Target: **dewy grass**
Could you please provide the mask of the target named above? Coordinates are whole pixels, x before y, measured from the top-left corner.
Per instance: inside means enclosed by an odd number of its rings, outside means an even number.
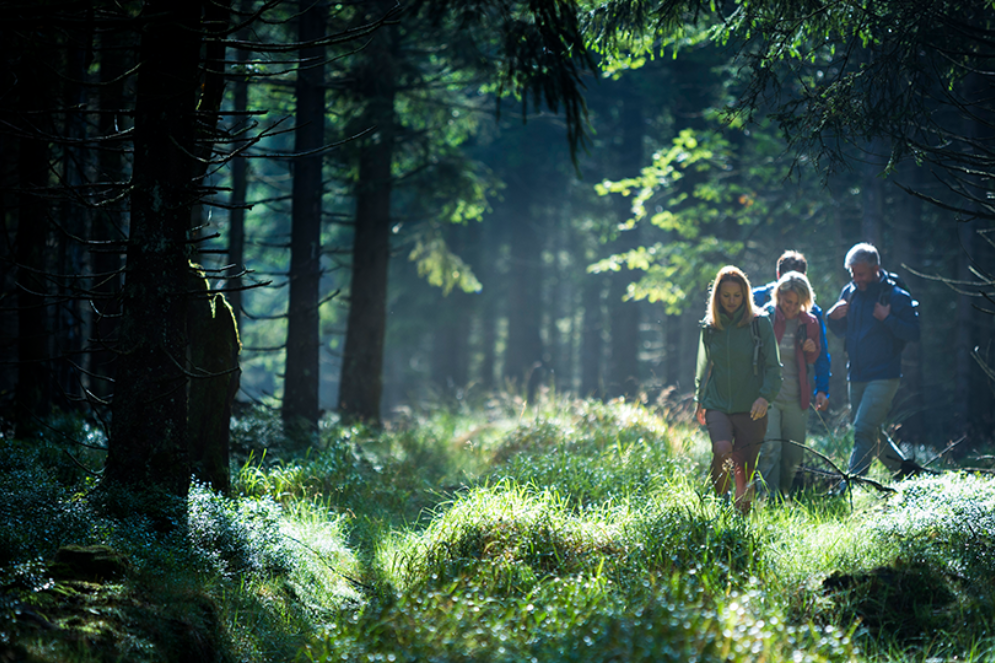
[[[694,473],[693,465],[684,457],[676,457],[673,429],[660,418],[653,416],[642,406],[626,403],[604,404],[597,402],[581,401],[567,404],[562,412],[544,412],[526,424],[521,424],[508,434],[494,456],[498,464],[489,478],[493,481],[508,479],[549,489],[566,496],[577,506],[623,500],[639,495],[646,496],[678,472]]]
[[[512,594],[530,591],[540,579],[554,576],[591,574],[604,564],[608,547],[617,546],[618,532],[610,521],[587,514],[585,518],[571,514],[564,501],[551,491],[533,492],[521,486],[504,483],[496,487],[476,489],[449,507],[421,533],[412,534],[395,549],[393,558],[384,559],[386,568],[395,569],[395,582],[400,589],[448,583],[460,578],[494,593]]]
[[[380,563],[390,570],[395,592],[351,618],[337,622],[325,638],[312,644],[308,655],[316,660],[587,661],[784,660],[843,660],[852,651],[845,635],[837,630],[790,627],[753,578],[755,543],[747,522],[713,500],[699,499],[693,508],[681,500],[670,502],[662,490],[653,502],[576,510],[557,494],[508,482],[476,489],[441,509],[427,529],[397,537],[381,554]]]
[[[240,445],[256,454],[237,474],[231,499],[195,486],[188,505],[189,537],[164,539],[144,520],[98,517],[75,490],[31,469],[37,464],[8,453],[4,482],[13,529],[0,549],[11,558],[71,541],[109,543],[131,557],[137,570],[130,582],[167,587],[169,592],[143,591],[151,608],[162,602],[212,618],[223,660],[261,661],[303,659],[330,661],[548,662],[575,661],[992,661],[995,485],[990,478],[953,474],[901,482],[891,497],[860,488],[852,500],[829,499],[815,487],[783,504],[759,502],[748,518],[711,492],[707,477],[708,443],[699,428],[674,427],[640,404],[552,400],[523,408],[509,399],[480,414],[455,411],[428,413],[383,431],[324,423],[319,445],[300,455],[278,455],[281,433],[274,423],[244,421]],[[36,598],[49,601],[44,561],[22,559],[0,578],[18,578]],[[47,508],[16,509],[17,491],[46,499]],[[117,512],[143,514],[142,502],[126,503]]]
[[[799,500],[786,507],[770,506],[758,508],[756,516],[756,528],[764,538],[764,546],[768,561],[776,566],[778,579],[789,585],[801,585],[834,570],[854,570],[869,564],[875,565],[886,563],[892,554],[887,545],[866,522],[854,517],[840,518],[838,513]]]
[[[281,534],[295,550],[296,562],[288,579],[293,585],[296,594],[312,609],[321,612],[358,602],[360,598],[357,583],[362,574],[358,559],[353,551],[347,547],[348,532],[345,527],[345,517],[341,515],[331,515],[322,505],[309,502],[298,502],[286,509],[286,518],[282,521],[280,530]]]

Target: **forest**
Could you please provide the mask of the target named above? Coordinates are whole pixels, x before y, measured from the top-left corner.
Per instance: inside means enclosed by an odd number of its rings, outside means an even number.
[[[0,661],[779,661],[993,661],[995,598],[995,214],[995,3],[928,0],[463,0],[115,0],[0,1],[0,266]],[[828,409],[808,411],[808,447],[790,499],[762,501],[745,517],[711,489],[708,433],[693,420],[696,360],[713,279],[725,264],[741,267],[754,287],[774,282],[777,258],[789,249],[804,253],[817,305],[828,311],[852,280],[843,258],[857,242],[871,242],[917,303],[921,337],[901,351],[901,381],[884,429],[916,470],[900,481],[879,464],[842,495],[834,493],[854,442],[844,339],[829,333]]]

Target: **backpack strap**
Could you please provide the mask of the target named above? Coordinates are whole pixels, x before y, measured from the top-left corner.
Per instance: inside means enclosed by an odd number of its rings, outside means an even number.
[[[754,316],[751,323],[751,333],[754,345],[753,354],[753,372],[755,376],[759,374],[759,361],[762,344],[759,327],[759,316]]]
[[[714,332],[714,328],[706,322],[702,320],[701,329],[701,336],[706,355],[707,367],[706,373],[703,380],[700,385],[698,395],[699,396],[703,395],[706,389],[712,375],[713,365],[710,354],[710,343]]]
[[[882,268],[881,272],[884,278],[882,280],[883,286],[879,295],[878,301],[883,305],[889,305],[891,296],[896,287],[906,292],[911,296],[911,291],[902,278],[896,273],[887,271]],[[917,302],[912,305],[917,305]]]
[[[715,332],[715,328],[708,324],[703,322],[701,330],[702,337],[708,363],[710,366],[712,362],[710,352],[710,345]]]
[[[883,269],[881,271],[884,277],[882,280],[882,286],[879,293],[878,300],[883,307],[889,305],[892,292],[897,285],[896,276],[895,275]]]

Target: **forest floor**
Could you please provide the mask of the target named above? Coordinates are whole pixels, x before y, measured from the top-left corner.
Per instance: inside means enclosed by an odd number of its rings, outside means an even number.
[[[291,454],[276,417],[261,410],[233,422],[233,446],[240,458],[232,496],[222,497],[197,484],[182,506],[155,495],[108,494],[80,465],[100,462],[99,452],[68,462],[64,440],[95,435],[85,423],[66,418],[61,435],[30,441],[0,440],[0,662],[109,661],[440,661],[451,662],[670,661],[995,661],[995,483],[989,473],[964,467],[926,447],[914,451],[933,471],[895,482],[876,464],[871,475],[881,486],[856,486],[848,496],[830,496],[829,464],[810,453],[797,491],[785,500],[761,500],[746,518],[707,486],[708,448],[703,433],[676,413],[624,402],[552,400],[534,408],[505,396],[468,408],[438,408],[375,430],[324,423],[320,440],[305,454]],[[852,440],[839,422],[818,425],[808,444],[841,465]]]

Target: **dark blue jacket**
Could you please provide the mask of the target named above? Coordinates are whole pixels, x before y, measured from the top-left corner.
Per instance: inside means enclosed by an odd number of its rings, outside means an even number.
[[[845,339],[845,347],[848,357],[848,380],[854,382],[901,378],[901,353],[906,343],[919,340],[920,332],[917,304],[908,293],[882,274],[881,280],[868,286],[865,291],[861,291],[851,282],[841,290],[840,298],[849,302],[847,315],[837,320],[828,319],[827,323],[833,333]],[[884,320],[879,322],[873,315],[875,303],[880,302],[891,306],[890,315]]]
[[[830,364],[830,356],[826,337],[827,333],[822,309],[817,304],[813,303],[810,311],[818,320],[820,328],[820,343],[821,351],[814,364],[814,373],[815,393],[821,392],[829,396]],[[754,288],[752,293],[755,304],[759,307],[765,306],[771,299],[771,294],[776,283],[772,282],[765,285]]]

